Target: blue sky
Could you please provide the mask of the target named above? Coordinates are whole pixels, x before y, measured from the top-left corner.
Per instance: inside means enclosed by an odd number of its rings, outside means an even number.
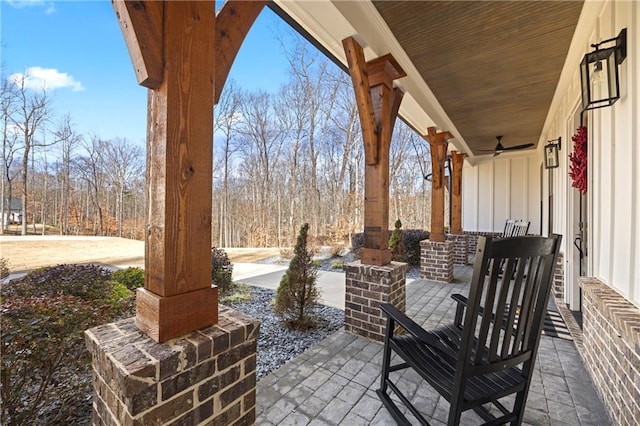
[[[1,39],[0,54],[3,77],[28,72],[39,84],[45,80],[53,97],[53,108],[57,119],[68,112],[81,134],[96,134],[105,139],[122,138],[144,145],[146,130],[146,89],[138,85],[117,19],[109,0],[79,1],[0,0]],[[274,92],[287,77],[288,69],[281,46],[275,37],[279,33],[291,34],[286,24],[266,7],[248,34],[229,75],[241,88],[251,90],[262,89]]]

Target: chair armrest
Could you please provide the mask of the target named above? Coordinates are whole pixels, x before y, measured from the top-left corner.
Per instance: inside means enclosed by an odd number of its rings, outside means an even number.
[[[434,335],[426,331],[411,319],[393,305],[386,303],[380,304],[380,308],[391,320],[396,322],[406,330],[413,336],[431,347],[456,359],[457,355],[452,349],[441,343],[439,339]],[[393,336],[393,330],[391,330],[391,336]]]

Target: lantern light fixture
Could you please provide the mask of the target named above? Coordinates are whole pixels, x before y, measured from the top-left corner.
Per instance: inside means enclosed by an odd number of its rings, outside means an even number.
[[[544,148],[545,152],[545,169],[550,169],[559,167],[559,151],[561,148],[561,137],[556,138],[558,139],[549,140]]]
[[[619,36],[590,45],[595,50],[585,55],[581,63],[582,111],[609,106],[616,102],[620,97],[619,71],[618,66],[623,62],[626,57],[627,51],[627,29],[625,28],[620,31]]]

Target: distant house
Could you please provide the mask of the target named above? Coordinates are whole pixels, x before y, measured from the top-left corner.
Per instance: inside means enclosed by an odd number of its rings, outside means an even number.
[[[20,198],[11,198],[4,198],[2,204],[4,207],[4,211],[0,212],[0,216],[2,219],[3,226],[4,225],[15,223],[22,224],[22,203]]]

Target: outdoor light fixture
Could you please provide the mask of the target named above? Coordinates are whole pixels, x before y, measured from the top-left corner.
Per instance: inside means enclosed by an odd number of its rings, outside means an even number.
[[[559,167],[559,151],[561,148],[561,137],[553,140],[548,141],[545,147],[545,168],[550,169]],[[558,143],[552,143],[556,141]]]
[[[591,45],[595,50],[585,55],[581,63],[582,107],[583,111],[609,106],[616,102],[620,98],[619,77],[618,65],[622,63],[626,57],[626,42],[627,28],[621,30],[618,36],[610,39],[604,40],[599,43]],[[602,45],[608,46],[603,48]]]

